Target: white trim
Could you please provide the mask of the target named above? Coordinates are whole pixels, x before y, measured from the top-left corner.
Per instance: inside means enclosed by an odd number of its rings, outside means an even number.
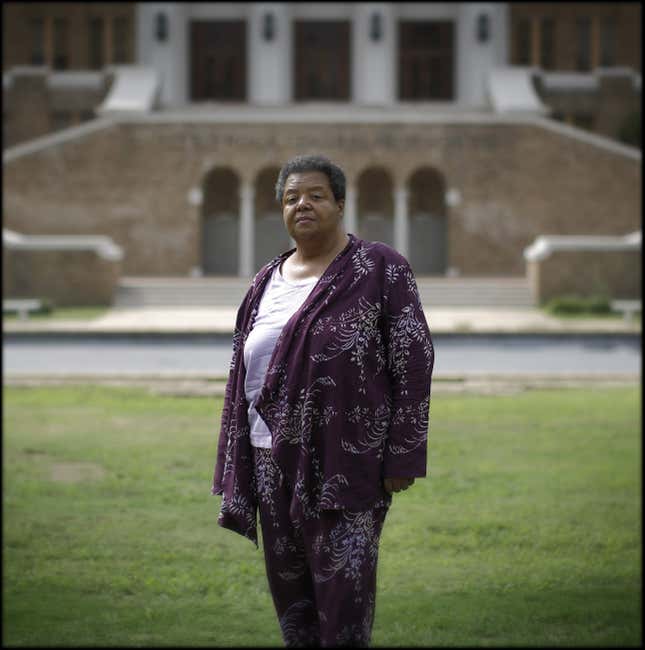
[[[638,148],[622,144],[604,136],[599,135],[546,118],[533,115],[500,115],[488,112],[459,111],[458,106],[431,103],[426,105],[411,105],[400,104],[393,107],[360,107],[343,104],[313,105],[309,106],[291,105],[284,107],[263,107],[219,105],[202,106],[144,114],[127,114],[106,116],[6,149],[3,153],[4,164],[26,155],[43,150],[55,145],[70,141],[115,124],[179,124],[183,123],[208,124],[309,124],[313,123],[364,124],[419,124],[522,125],[537,126],[640,162],[642,155]]]
[[[79,125],[75,126],[50,134],[29,141],[3,150],[3,164],[9,163],[17,159],[30,154],[45,150],[53,146],[78,139],[93,132],[98,131],[115,124],[115,120],[110,117],[102,117],[85,122]]]
[[[599,87],[599,80],[597,76],[592,73],[562,72],[541,72],[536,76],[539,76],[545,89],[551,91],[557,90],[570,91],[597,91]]]
[[[548,257],[553,253],[559,251],[624,251],[641,250],[642,231],[637,231],[624,236],[594,236],[572,235],[556,235],[540,236],[529,246],[524,249],[523,254],[526,261],[539,261]]]
[[[123,249],[114,242],[110,237],[104,236],[69,235],[23,235],[3,228],[3,246],[13,250],[44,250],[55,251],[59,250],[74,251],[90,250],[95,252],[104,259],[112,261],[118,261],[123,259]]]
[[[642,157],[640,149],[623,144],[613,139],[562,123],[553,119],[548,119],[541,117],[535,117],[527,121],[543,127],[555,132],[604,149],[610,152],[625,156],[631,158],[640,162]]]
[[[81,70],[73,71],[57,71],[50,74],[47,79],[47,86],[51,88],[89,89],[100,90],[104,82],[104,73],[100,72]]]

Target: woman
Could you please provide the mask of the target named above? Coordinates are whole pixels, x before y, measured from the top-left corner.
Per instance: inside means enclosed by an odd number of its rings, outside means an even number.
[[[299,156],[284,164],[275,187],[286,227],[297,247],[276,257],[257,273],[239,309],[233,340],[233,355],[226,391],[212,493],[223,495],[218,523],[251,539],[257,545],[256,511],[259,511],[268,580],[286,646],[368,646],[374,614],[378,541],[393,492],[407,489],[417,477],[425,477],[429,400],[434,351],[412,271],[405,258],[384,243],[364,241],[344,231],[345,177],[341,169],[322,156]]]

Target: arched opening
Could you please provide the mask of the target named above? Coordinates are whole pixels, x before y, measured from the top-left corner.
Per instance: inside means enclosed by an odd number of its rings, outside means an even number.
[[[235,172],[227,168],[215,168],[206,175],[203,184],[202,211],[202,231],[201,235],[202,251],[202,270],[204,275],[238,276],[239,236],[239,180]]]
[[[358,198],[358,233],[360,238],[370,241],[379,241],[394,247],[394,234],[393,217],[394,213],[392,181],[388,172],[384,168],[374,167],[363,171],[358,178],[357,184]]]
[[[276,167],[269,167],[259,171],[255,185],[255,241],[254,268],[256,272],[277,255],[291,248],[291,241],[283,221],[281,209],[275,198],[275,185],[280,169]]]
[[[410,178],[408,186],[409,190],[410,239],[409,244],[409,262],[416,274],[437,275],[444,275],[446,271],[447,257],[447,222],[445,196],[445,178],[436,170],[429,167],[423,167],[415,171]]]

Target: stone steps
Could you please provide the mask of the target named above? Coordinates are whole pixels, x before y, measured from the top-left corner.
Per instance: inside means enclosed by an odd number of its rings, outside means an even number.
[[[250,284],[250,279],[233,277],[205,278],[162,277],[126,277],[121,279],[116,292],[115,307],[176,306],[222,307],[238,307]],[[450,278],[417,277],[417,282],[422,301],[426,308],[439,307],[493,307],[532,308],[534,302],[528,282],[524,277]]]

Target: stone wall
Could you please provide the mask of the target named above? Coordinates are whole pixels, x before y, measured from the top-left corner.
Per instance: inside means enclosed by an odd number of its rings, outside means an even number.
[[[536,89],[543,102],[548,105],[552,112],[552,116],[572,124],[578,124],[596,133],[616,140],[620,140],[621,130],[626,122],[641,111],[641,89],[634,81],[635,72],[628,68],[618,70],[607,68],[603,70],[596,70],[593,74],[581,75],[586,84],[582,89],[576,86],[549,88],[540,75],[535,76]]]
[[[612,299],[640,299],[642,294],[642,255],[640,250],[624,251],[616,250],[612,251],[586,250],[575,251],[569,250],[553,251],[547,258],[527,262],[527,273],[537,304],[543,304],[553,298],[568,295],[574,295],[582,297],[606,296]]]
[[[47,67],[33,67],[14,68],[9,75],[10,82],[3,88],[3,146],[7,148],[93,119],[95,115],[95,108],[101,104],[113,81],[114,74],[78,72],[52,73]]]
[[[459,198],[447,208],[448,232],[447,264],[464,276],[525,275],[523,249],[541,234],[594,234],[621,235],[641,228],[641,159],[637,153],[564,127],[549,125],[548,121],[520,122],[506,121],[403,123],[267,123],[172,120],[157,116],[154,120],[127,121],[22,155],[4,157],[4,225],[27,234],[106,234],[124,249],[123,273],[127,275],[186,275],[200,263],[201,208],[189,199],[192,190],[200,188],[209,171],[217,167],[230,168],[241,181],[253,184],[264,167],[279,166],[292,155],[308,152],[324,153],[342,165],[353,185],[362,171],[373,165],[385,167],[395,187],[405,186],[416,169],[432,167],[444,178],[447,191]]]
[[[81,306],[112,305],[120,274],[120,262],[116,260],[108,260],[91,250],[12,250],[4,246],[3,277],[4,298],[45,298],[52,302],[54,306]]]

